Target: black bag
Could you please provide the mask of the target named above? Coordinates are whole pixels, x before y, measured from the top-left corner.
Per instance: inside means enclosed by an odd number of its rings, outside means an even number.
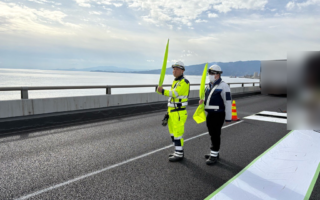
[[[167,125],[169,117],[168,113],[166,113],[162,121],[162,125],[165,126]]]

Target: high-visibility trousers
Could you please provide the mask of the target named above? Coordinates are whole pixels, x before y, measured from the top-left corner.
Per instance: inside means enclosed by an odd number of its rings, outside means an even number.
[[[168,111],[169,117],[168,122],[168,126],[169,132],[171,135],[172,140],[175,146],[175,149],[179,151],[183,150],[183,146],[184,142],[183,138],[184,130],[184,126],[187,119],[188,115],[186,110],[171,112],[170,113],[171,108],[169,108]]]

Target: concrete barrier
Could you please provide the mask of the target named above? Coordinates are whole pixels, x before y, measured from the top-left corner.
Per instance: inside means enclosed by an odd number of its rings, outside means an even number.
[[[147,93],[125,94],[104,95],[92,96],[70,97],[49,98],[39,99],[26,99],[18,100],[0,101],[0,119],[4,119],[8,118],[28,116],[33,116],[45,114],[76,111],[94,109],[113,107],[118,107],[130,105],[135,105],[160,102],[166,102],[168,98],[159,94],[155,93]],[[234,94],[240,94],[251,93],[260,91],[259,85],[251,87],[247,87],[231,88],[231,92],[234,96]],[[189,98],[197,98],[199,95],[199,90],[191,90],[190,93]]]

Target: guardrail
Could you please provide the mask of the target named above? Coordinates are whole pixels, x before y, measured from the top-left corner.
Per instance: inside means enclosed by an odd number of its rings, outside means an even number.
[[[111,89],[114,88],[128,88],[147,87],[154,87],[156,92],[158,85],[107,85],[105,86],[45,86],[39,87],[35,86],[27,87],[26,86],[20,87],[0,87],[0,91],[21,91],[21,99],[28,99],[28,91],[31,90],[55,90],[74,89],[94,89],[105,88],[106,90],[106,94],[111,95]],[[258,82],[246,82],[244,83],[226,83],[230,86],[232,84],[241,84],[243,88],[245,84],[253,84],[254,87],[256,83],[257,84],[261,84]],[[200,84],[190,84],[190,86],[200,86]],[[167,85],[163,85],[164,87],[168,87],[172,86],[168,84]]]

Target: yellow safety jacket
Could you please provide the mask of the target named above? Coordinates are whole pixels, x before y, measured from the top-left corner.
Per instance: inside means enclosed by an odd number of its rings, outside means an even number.
[[[171,90],[162,90],[162,95],[169,97],[168,102],[168,110],[171,112],[186,110],[186,106],[188,105],[188,98],[190,91],[190,84],[188,80],[183,77],[185,76],[182,75],[174,80],[171,87]]]

